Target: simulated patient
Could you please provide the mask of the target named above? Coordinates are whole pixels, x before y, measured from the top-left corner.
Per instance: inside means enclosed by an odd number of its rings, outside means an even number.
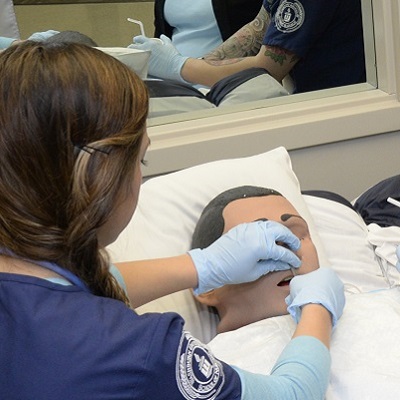
[[[291,230],[301,241],[301,249],[296,253],[302,262],[301,267],[294,272],[298,274],[304,274],[319,268],[319,263],[317,251],[311,238],[307,223],[288,200],[275,190],[252,186],[242,186],[225,191],[213,199],[204,209],[196,226],[192,239],[192,248],[204,248],[211,244],[224,233],[241,223],[259,220],[269,220],[279,222]],[[290,270],[272,272],[251,283],[227,285],[195,297],[199,302],[215,308],[220,319],[217,329],[218,333],[229,331],[266,318],[287,314],[285,299],[289,294],[289,283],[294,274]]]

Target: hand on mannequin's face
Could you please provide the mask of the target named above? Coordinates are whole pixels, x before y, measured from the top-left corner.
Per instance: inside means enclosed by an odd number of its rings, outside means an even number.
[[[266,275],[254,282],[236,285],[227,285],[195,298],[202,303],[216,308],[221,319],[217,329],[219,333],[235,329],[253,322],[270,317],[287,314],[285,299],[289,293],[289,282],[293,276],[291,271],[277,271]],[[228,204],[223,211],[224,225],[224,233],[240,223],[253,221],[261,219],[267,219],[281,223],[290,229],[301,241],[301,247],[297,254],[303,263],[296,273],[304,274],[319,268],[319,263],[316,249],[311,239],[307,223],[299,214],[289,201],[282,196],[270,195],[258,197],[251,197],[235,200]]]

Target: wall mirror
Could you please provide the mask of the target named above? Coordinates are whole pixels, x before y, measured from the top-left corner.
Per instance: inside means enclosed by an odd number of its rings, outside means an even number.
[[[227,115],[241,111],[261,109],[269,107],[295,103],[314,99],[318,99],[345,94],[371,90],[377,88],[377,81],[376,62],[374,40],[373,13],[372,0],[361,0],[362,6],[363,23],[365,50],[367,81],[362,84],[352,85],[345,87],[335,88],[300,94],[296,94],[273,99],[249,102],[238,105],[230,106],[207,110],[192,111],[174,115],[152,118],[149,121],[149,126],[156,126],[185,121],[196,120],[214,116]]]
[[[293,96],[277,99],[275,105],[268,101],[224,110],[213,110],[212,115],[205,113],[182,115],[151,122],[148,132],[152,142],[146,156],[149,165],[143,169],[143,175],[148,178],[216,160],[249,156],[281,146],[285,147],[290,153],[294,168],[304,189],[327,189],[343,194],[349,199],[353,198],[366,188],[380,180],[398,173],[398,151],[400,141],[400,0],[362,0],[367,64],[367,82],[357,86]],[[102,37],[111,37],[117,28],[123,30],[124,22],[131,12],[146,10],[138,19],[149,17],[147,26],[151,26],[152,2],[146,1],[111,2],[87,1],[81,5],[75,0],[14,0],[22,37],[44,28],[49,28],[56,19],[61,29],[68,29],[71,23],[78,29],[85,25],[89,34],[96,33],[96,29],[101,29]],[[127,38],[132,37],[128,27]],[[108,21],[105,26],[98,21]],[[122,12],[116,11],[121,6]]]
[[[291,95],[274,99],[243,103],[239,105],[222,107],[208,110],[193,111],[153,118],[149,118],[149,126],[162,126],[179,122],[203,119],[208,117],[221,116],[225,116],[242,111],[253,110],[257,110],[281,105],[297,103],[314,99],[320,99],[350,93],[366,91],[377,88],[377,80],[374,43],[373,14],[372,0],[361,0],[362,6],[364,34],[367,74],[367,82],[361,84],[300,94]],[[102,3],[106,4],[115,3],[147,3],[147,5],[153,3],[141,0],[56,0],[14,0],[15,6],[31,5],[65,5],[82,4],[97,5],[97,7]],[[90,21],[91,25],[97,21]]]
[[[337,146],[345,146],[349,143],[374,146],[374,140],[391,140],[391,132],[400,132],[400,40],[400,0],[372,0],[372,3],[363,1],[363,7],[371,11],[369,24],[363,26],[366,39],[368,82],[355,86],[297,96],[300,101],[287,101],[290,96],[286,96],[286,103],[271,105],[258,104],[250,109],[240,109],[221,115],[199,116],[191,120],[172,121],[162,124],[150,126],[148,131],[153,141],[148,153],[149,165],[144,172],[146,176],[152,176],[215,160],[253,155],[283,145],[291,154],[304,155],[304,163],[312,165],[313,157],[309,154],[319,151],[330,154],[335,161],[332,162],[332,172],[335,164],[340,163],[340,152],[332,151]],[[368,160],[363,160],[362,165],[367,169],[372,168]],[[316,169],[308,166],[312,177],[319,168],[319,164]],[[397,162],[397,154],[392,161]],[[321,168],[326,168],[323,160]]]

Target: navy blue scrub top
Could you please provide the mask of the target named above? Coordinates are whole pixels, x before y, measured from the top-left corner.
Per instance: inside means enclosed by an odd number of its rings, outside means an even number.
[[[302,59],[295,65],[290,74],[295,84],[295,93],[299,93],[365,82],[366,80],[361,5],[361,0],[264,0],[263,5],[271,17],[271,22],[264,37],[263,44],[265,45],[281,47],[295,54]]]
[[[0,393],[5,394],[8,400],[43,399],[71,400],[154,399],[241,399],[241,387],[239,375],[230,366],[216,359],[203,344],[182,329],[184,322],[181,317],[174,313],[138,315],[119,301],[94,295],[84,288],[75,285],[65,286],[34,277],[4,273],[0,273]]]

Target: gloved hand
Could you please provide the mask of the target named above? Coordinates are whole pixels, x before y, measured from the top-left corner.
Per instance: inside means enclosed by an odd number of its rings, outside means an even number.
[[[292,267],[298,268],[301,263],[299,259],[293,252],[300,248],[300,240],[287,228],[281,224],[271,221],[257,221],[236,226],[205,249],[193,249],[188,252],[195,265],[198,275],[198,287],[193,291],[197,295],[227,284],[243,283],[253,281],[265,274],[272,271],[288,269]],[[275,243],[283,242],[288,248]]]
[[[398,247],[397,245],[396,253],[398,260],[396,264],[396,268],[400,273],[400,244]]]
[[[344,286],[342,282],[334,271],[329,268],[320,268],[307,274],[295,276],[290,283],[290,295],[285,299],[288,306],[288,311],[298,324],[301,314],[301,307],[309,303],[320,304],[326,308],[332,315],[333,328],[342,314],[345,303]]]
[[[134,43],[127,47],[140,50],[150,50],[151,52],[149,63],[149,74],[159,78],[176,80],[185,83],[186,81],[182,78],[180,73],[182,68],[188,57],[182,56],[176,49],[169,38],[164,35],[160,36],[161,41],[152,39],[142,35],[133,38]]]
[[[37,41],[37,42],[44,41],[49,38],[59,33],[59,31],[51,30],[47,30],[49,31],[39,32],[33,33],[29,38],[28,36],[28,40]]]

